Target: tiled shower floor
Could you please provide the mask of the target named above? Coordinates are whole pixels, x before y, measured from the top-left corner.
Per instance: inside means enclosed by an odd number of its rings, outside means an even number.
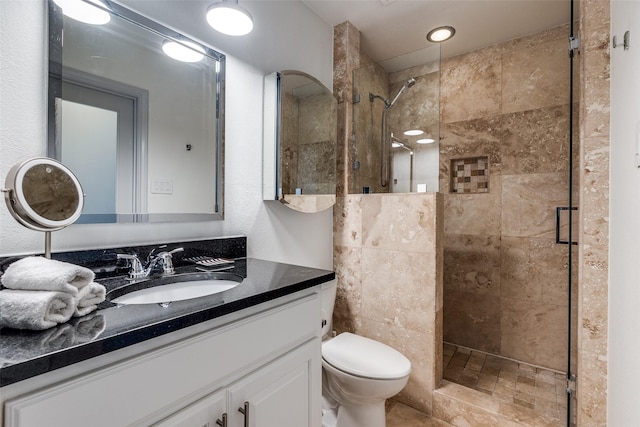
[[[549,416],[562,420],[566,420],[566,387],[565,374],[536,367],[526,364],[447,343],[445,343],[443,354],[443,377],[447,380],[479,391],[508,402],[534,410],[537,414]]]

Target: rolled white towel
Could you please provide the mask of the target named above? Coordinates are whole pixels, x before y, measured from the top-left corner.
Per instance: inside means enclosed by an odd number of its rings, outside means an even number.
[[[68,322],[75,310],[75,298],[67,292],[15,290],[5,289],[0,292],[0,326],[21,329],[41,330],[50,328],[60,323]]]
[[[105,300],[106,293],[106,289],[103,285],[93,282],[79,290],[78,294],[76,297],[76,307],[73,316],[77,317],[86,315],[97,309],[97,305]]]
[[[33,256],[20,259],[10,265],[0,279],[3,286],[10,289],[21,290],[59,291],[66,292],[74,296],[78,296],[78,291],[91,283],[95,276],[92,270],[87,268],[64,262],[49,259],[42,257]]]

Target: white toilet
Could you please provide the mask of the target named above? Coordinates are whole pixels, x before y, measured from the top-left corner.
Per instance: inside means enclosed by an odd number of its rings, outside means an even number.
[[[336,293],[336,280],[323,284],[321,295],[323,330],[322,355],[323,375],[322,379],[323,391],[323,410],[322,427],[385,427],[385,400],[400,392],[406,384],[411,370],[411,363],[405,356],[393,348],[374,340],[349,333],[343,333],[333,338],[331,336],[331,323]]]

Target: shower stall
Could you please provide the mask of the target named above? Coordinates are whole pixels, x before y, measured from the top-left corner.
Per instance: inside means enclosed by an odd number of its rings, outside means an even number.
[[[444,196],[444,354],[442,363],[444,379],[466,386],[533,411],[562,425],[574,423],[575,382],[577,255],[576,209],[579,185],[574,178],[578,166],[577,99],[573,90],[579,68],[573,66],[575,51],[567,52],[567,38],[574,38],[573,16],[570,23],[539,33],[464,54],[391,72],[374,63],[365,63],[353,73],[352,135],[349,142],[350,174],[348,193],[371,193],[443,192]]]

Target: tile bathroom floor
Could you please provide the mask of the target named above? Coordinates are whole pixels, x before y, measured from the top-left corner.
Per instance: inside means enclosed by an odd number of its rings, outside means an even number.
[[[444,343],[443,360],[443,378],[447,380],[487,394],[504,401],[534,410],[538,414],[548,416],[562,420],[566,420],[566,387],[565,374],[536,367],[526,364],[447,343]]]
[[[452,425],[448,423],[431,417],[419,411],[401,403],[391,399],[387,401],[386,408],[386,427],[452,427]]]

